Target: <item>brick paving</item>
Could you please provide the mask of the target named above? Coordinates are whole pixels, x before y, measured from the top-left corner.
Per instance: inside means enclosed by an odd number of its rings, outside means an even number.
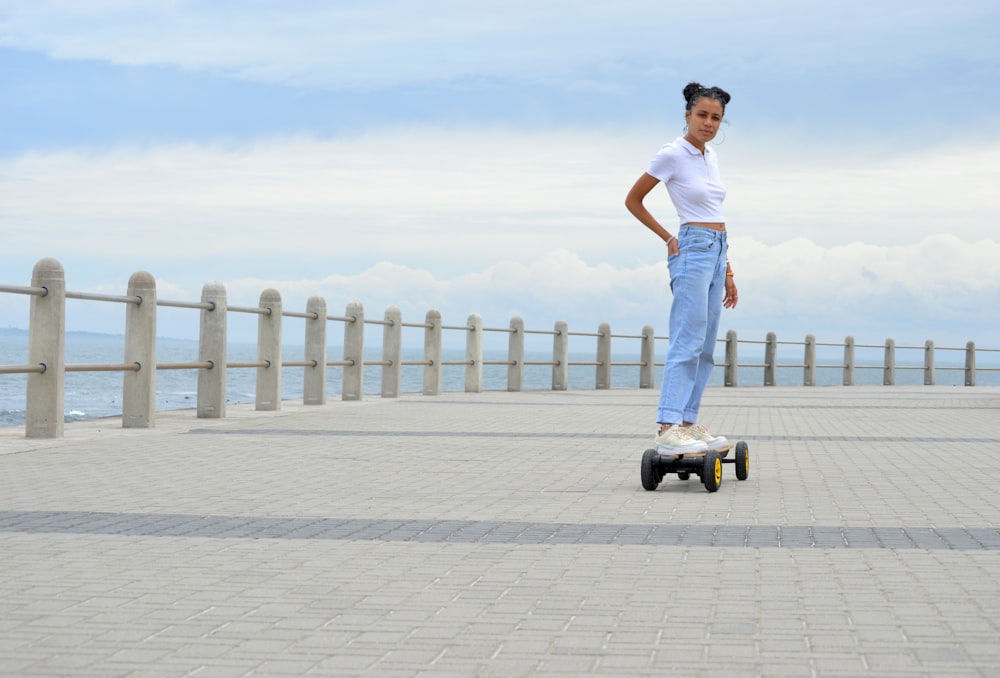
[[[225,420],[198,420],[191,411],[161,412],[153,430],[122,430],[118,419],[69,423],[63,440],[27,440],[20,430],[0,429],[0,675],[145,676],[345,675],[374,676],[1000,676],[1000,389],[986,387],[710,388],[702,418],[712,429],[750,443],[750,479],[740,482],[727,464],[718,493],[668,474],[653,493],[641,488],[638,462],[652,435],[656,392],[635,390],[419,395],[312,406],[287,401],[278,413],[231,405]]]

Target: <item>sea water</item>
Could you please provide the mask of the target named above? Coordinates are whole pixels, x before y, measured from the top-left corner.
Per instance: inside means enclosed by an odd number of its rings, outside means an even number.
[[[69,421],[122,415],[123,374],[119,372],[70,372],[65,375],[65,420]],[[123,362],[124,336],[69,331],[66,336],[65,364],[117,364]],[[197,405],[197,369],[161,370],[156,375],[156,410],[194,409]],[[0,374],[0,427],[24,425],[27,375]],[[226,403],[251,403],[255,401],[256,368],[234,368],[226,371]],[[0,365],[24,365],[28,363],[28,334],[22,330],[0,330]],[[197,341],[161,338],[157,340],[158,363],[198,361]],[[552,388],[552,365],[525,365],[523,378],[524,390],[547,390]],[[302,399],[304,368],[282,368],[282,399]],[[860,355],[854,383],[861,385],[881,385],[884,379],[877,350],[866,368]],[[568,372],[569,389],[594,389],[597,376],[594,365],[570,365]],[[441,392],[461,392],[465,387],[465,368],[461,365],[442,366]],[[638,388],[639,368],[635,366],[612,366],[610,388]],[[507,390],[507,365],[483,365],[483,390]],[[417,365],[401,367],[401,393],[421,393],[423,384],[423,366]],[[917,385],[924,383],[920,363],[897,360],[896,384]],[[959,363],[944,364],[938,359],[936,375],[937,385],[964,385],[964,374]],[[227,358],[231,362],[246,362],[258,359],[255,344],[229,343]],[[366,366],[363,378],[365,395],[379,395],[381,384],[381,366]],[[741,367],[738,375],[740,387],[762,386],[763,368]],[[842,385],[842,368],[818,368],[816,374],[817,385]],[[778,385],[802,385],[803,368],[778,368]],[[328,367],[327,394],[332,400],[341,396],[341,368]],[[980,371],[977,376],[978,385],[1000,385],[1000,371]],[[302,345],[283,346],[283,361],[301,361],[303,353]],[[483,361],[506,361],[506,350],[484,350]],[[526,352],[525,361],[551,362],[551,352]],[[464,349],[444,350],[443,361],[464,361]],[[779,356],[778,364],[801,362],[801,349]],[[422,348],[403,350],[403,361],[422,361]],[[570,362],[594,362],[595,353],[570,353]],[[639,362],[638,354],[615,353],[611,362]],[[716,367],[708,386],[723,385],[723,367]],[[366,348],[366,360],[381,360],[381,347]],[[839,363],[842,356],[833,355],[818,359],[818,365]],[[337,360],[343,354],[340,347],[329,347],[328,360]],[[763,363],[762,357],[740,355],[740,363]],[[654,370],[654,384],[658,385],[663,367]],[[717,362],[724,361],[720,346]]]

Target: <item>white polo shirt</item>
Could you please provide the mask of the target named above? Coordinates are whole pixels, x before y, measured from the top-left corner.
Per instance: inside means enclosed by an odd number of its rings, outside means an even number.
[[[663,182],[666,186],[681,223],[696,222],[725,223],[723,203],[727,191],[721,180],[716,152],[710,146],[706,146],[704,155],[682,136],[673,142],[663,146],[650,163],[647,173]]]

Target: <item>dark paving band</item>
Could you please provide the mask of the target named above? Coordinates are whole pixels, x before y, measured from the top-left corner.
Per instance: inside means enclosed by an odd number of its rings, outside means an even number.
[[[736,525],[673,525],[480,521],[307,518],[282,518],[131,513],[98,513],[67,511],[0,511],[0,532],[36,534],[68,534],[218,538],[285,539],[515,545],[630,545],[745,548],[811,548],[824,549],[855,548],[909,550],[1000,550],[1000,528],[835,527]]]

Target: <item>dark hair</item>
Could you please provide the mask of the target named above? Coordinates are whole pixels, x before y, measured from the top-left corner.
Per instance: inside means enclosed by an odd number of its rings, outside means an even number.
[[[717,101],[722,105],[723,113],[731,98],[730,94],[718,87],[713,87],[707,88],[696,82],[691,82],[683,88],[683,95],[686,101],[686,110],[690,111],[698,100],[702,98],[709,98]]]

